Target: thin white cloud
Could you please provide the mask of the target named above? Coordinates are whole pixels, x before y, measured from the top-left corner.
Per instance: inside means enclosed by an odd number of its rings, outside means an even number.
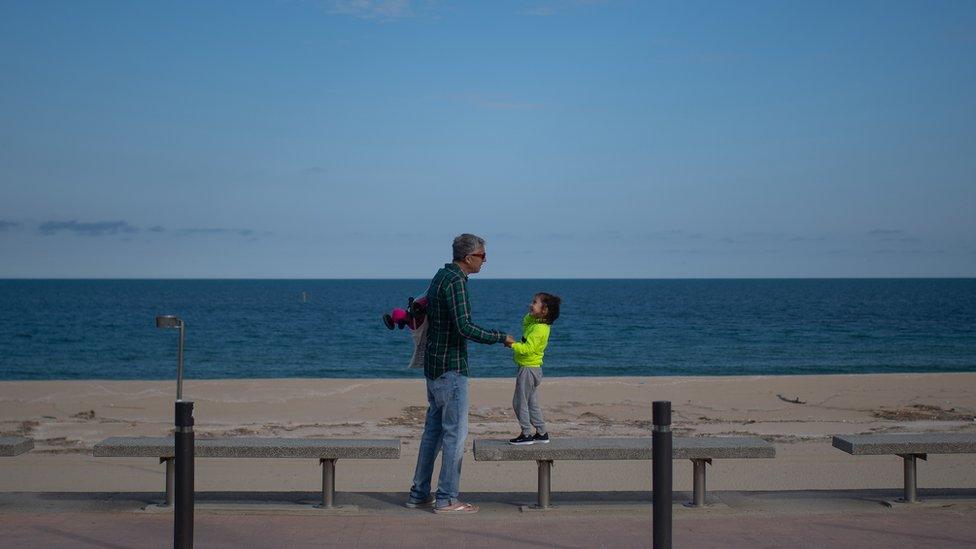
[[[488,110],[502,110],[506,111],[521,110],[535,110],[544,108],[544,104],[518,100],[506,97],[493,96],[480,93],[467,93],[456,96],[462,101],[476,107]]]
[[[577,235],[573,233],[568,233],[554,232],[542,235],[544,239],[551,241],[566,241],[575,240],[577,237]]]
[[[256,231],[252,229],[238,228],[187,228],[183,229],[178,229],[174,231],[177,235],[186,236],[227,235],[236,235],[244,238],[255,239],[259,237],[265,237],[273,234],[269,231]]]
[[[141,232],[143,230],[124,221],[112,221],[80,222],[76,220],[69,221],[49,221],[38,225],[38,231],[41,235],[50,236],[63,233],[94,237],[118,235],[129,235]],[[150,233],[161,234],[165,233],[176,236],[206,236],[210,235],[223,236],[236,236],[250,240],[271,236],[272,231],[259,231],[247,228],[193,228],[171,229],[162,226],[156,225],[144,230]]]
[[[599,5],[608,3],[608,0],[550,0],[542,2],[535,2],[530,6],[525,9],[518,12],[519,14],[531,16],[546,17],[557,15],[584,6]]]
[[[867,232],[869,236],[879,241],[884,242],[912,243],[920,241],[919,239],[910,235],[906,232],[901,230],[887,229],[873,229]]]
[[[349,240],[355,240],[373,242],[389,242],[395,240],[403,240],[415,242],[425,239],[431,238],[431,235],[421,232],[402,231],[396,232],[374,232],[353,231],[344,233],[344,237]]]
[[[76,220],[66,221],[49,221],[43,223],[37,228],[42,235],[49,236],[61,233],[69,233],[77,235],[94,237],[110,235],[138,233],[138,229],[125,221],[114,221],[80,222]]]
[[[363,19],[386,21],[392,21],[414,17],[415,13],[411,0],[331,0],[328,4],[330,13],[355,17]]]
[[[827,240],[827,237],[823,236],[792,236],[786,240],[791,243],[804,242],[823,242]]]
[[[887,237],[903,235],[905,234],[904,231],[893,229],[882,229],[873,229],[868,231],[867,234],[871,236],[878,236]]]
[[[561,11],[550,5],[544,6],[537,6],[518,12],[519,14],[524,15],[544,17],[555,15]]]
[[[894,255],[907,256],[930,255],[943,255],[947,253],[944,249],[925,250],[919,249],[912,249],[904,250],[898,249],[885,248],[873,250],[872,253],[880,255]]]

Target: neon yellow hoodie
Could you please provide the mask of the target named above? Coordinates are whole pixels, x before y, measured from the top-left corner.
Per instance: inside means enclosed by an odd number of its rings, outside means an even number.
[[[523,335],[522,342],[516,342],[511,346],[514,353],[514,360],[518,365],[528,367],[541,367],[543,363],[543,355],[548,343],[550,332],[550,326],[528,313],[523,319]]]

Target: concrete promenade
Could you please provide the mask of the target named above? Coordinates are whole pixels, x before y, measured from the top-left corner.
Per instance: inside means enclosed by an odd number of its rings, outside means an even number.
[[[617,547],[650,547],[651,525],[650,503],[647,494],[632,492],[601,494],[579,492],[557,494],[558,509],[542,512],[525,510],[518,504],[533,501],[534,494],[468,493],[468,499],[483,506],[478,515],[446,517],[400,507],[405,493],[341,493],[338,498],[346,507],[331,512],[312,509],[316,493],[220,493],[199,493],[194,527],[196,547],[429,547],[433,545],[465,547],[540,547],[563,548]],[[924,502],[916,505],[883,504],[899,495],[897,491],[716,492],[709,497],[714,503],[705,510],[686,509],[676,503],[688,495],[677,493],[674,511],[674,547],[817,547],[976,547],[976,490],[923,491]],[[0,543],[5,547],[83,547],[116,548],[172,547],[172,513],[152,506],[159,494],[129,493],[7,493],[0,493]]]

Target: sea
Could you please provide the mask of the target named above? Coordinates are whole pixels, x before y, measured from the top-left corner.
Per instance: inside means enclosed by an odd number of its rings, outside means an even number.
[[[507,280],[470,278],[469,287],[475,324],[521,336],[521,320],[536,291],[558,294],[563,300],[561,315],[553,326],[544,364],[545,376],[699,376],[976,371],[976,279],[793,279]],[[422,371],[407,369],[414,345],[409,330],[387,330],[380,317],[426,291],[428,280],[6,280],[0,280],[0,380],[112,379],[117,380],[176,379],[179,331],[154,327],[156,315],[177,315],[185,321],[185,377],[189,379],[252,378],[422,378]],[[501,345],[469,344],[470,374],[475,377],[512,377],[515,368],[510,351]]]

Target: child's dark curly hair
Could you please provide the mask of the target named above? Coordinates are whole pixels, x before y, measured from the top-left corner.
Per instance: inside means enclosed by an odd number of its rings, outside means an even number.
[[[561,298],[555,295],[543,292],[540,292],[535,295],[540,298],[547,310],[546,315],[543,321],[545,324],[552,325],[556,320],[559,317],[560,311]]]

